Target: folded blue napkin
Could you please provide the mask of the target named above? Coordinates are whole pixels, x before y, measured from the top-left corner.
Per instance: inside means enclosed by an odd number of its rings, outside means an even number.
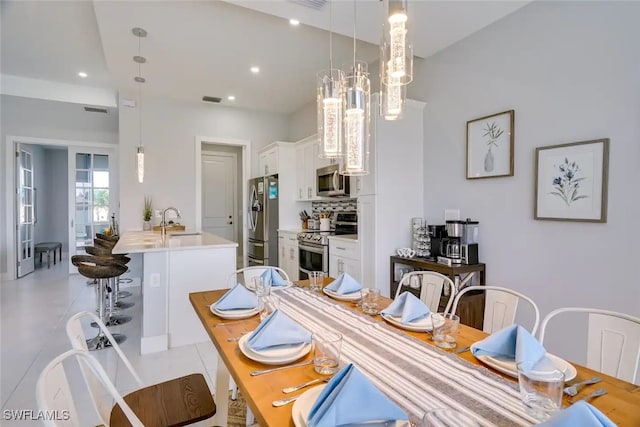
[[[288,284],[275,269],[269,268],[262,273],[261,276],[264,280],[271,280],[271,287],[287,286]]]
[[[585,401],[579,401],[568,408],[558,412],[550,419],[543,423],[538,426],[553,427],[613,427],[617,426],[596,408]]]
[[[261,322],[253,333],[249,337],[247,341],[248,346],[255,351],[277,346],[292,345],[311,342],[311,334],[301,326],[296,323],[280,310],[276,310],[268,317]]]
[[[483,340],[473,345],[473,355],[503,356],[509,359],[513,359],[518,363],[527,361],[535,363],[541,361],[545,358],[546,351],[536,338],[529,333],[526,329],[519,325],[514,324],[492,334]]]
[[[347,273],[345,272],[338,276],[335,280],[325,287],[325,289],[332,291],[339,295],[350,294],[361,290],[362,286],[360,283]]]
[[[251,309],[256,308],[259,304],[257,296],[253,293],[249,291],[243,286],[241,284],[237,284],[224,294],[213,306],[217,310]]]
[[[401,316],[401,323],[405,324],[425,318],[430,314],[430,309],[418,298],[408,291],[404,291],[399,297],[394,300],[395,301],[380,313],[383,314],[399,317]]]
[[[308,427],[331,427],[355,423],[378,420],[390,421],[397,420],[407,420],[408,416],[403,410],[388,398],[366,377],[352,364],[348,364],[331,379],[319,396],[309,412],[307,423]]]

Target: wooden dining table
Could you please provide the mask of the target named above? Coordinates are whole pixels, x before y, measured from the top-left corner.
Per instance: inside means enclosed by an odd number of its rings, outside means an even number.
[[[191,303],[216,349],[219,356],[215,383],[217,413],[213,420],[215,425],[227,426],[228,394],[219,390],[229,390],[229,375],[233,378],[257,422],[262,426],[293,426],[292,411],[291,404],[275,408],[271,402],[294,395],[283,393],[281,389],[323,377],[314,371],[312,364],[257,376],[251,376],[251,371],[274,367],[248,359],[240,350],[237,341],[228,339],[236,338],[253,329],[261,322],[258,315],[242,320],[225,320],[213,314],[210,310],[210,305],[218,300],[227,290],[202,291],[188,295]],[[606,389],[608,393],[589,402],[596,407],[619,426],[640,426],[640,387],[573,363],[578,375],[570,383],[581,381],[598,375],[602,380],[596,387]],[[461,324],[457,345],[458,349],[468,346],[483,339],[489,335],[484,332]],[[425,332],[414,332],[389,325],[378,315],[371,318],[430,345],[434,345]],[[479,360],[474,357],[469,350],[455,356],[477,366],[483,366]],[[361,308],[352,302],[332,300],[336,303],[361,313]],[[492,369],[485,367],[492,373],[517,384],[517,380]],[[578,399],[594,390],[595,386],[584,388],[577,397]],[[393,300],[381,297],[381,309],[386,307]],[[311,352],[296,362],[312,361]],[[308,287],[308,281],[297,281],[295,286]],[[563,404],[567,406],[573,402],[565,395]],[[325,278],[325,286],[334,279]],[[330,298],[320,293],[316,293],[324,298]]]

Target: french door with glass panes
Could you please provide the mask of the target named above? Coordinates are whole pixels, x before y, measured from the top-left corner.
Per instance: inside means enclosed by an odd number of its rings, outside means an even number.
[[[16,181],[17,185],[16,192],[17,201],[16,205],[17,211],[17,225],[16,229],[17,235],[17,277],[21,277],[34,271],[34,231],[36,218],[35,215],[35,193],[33,173],[33,157],[28,147],[17,143],[16,148]]]
[[[70,215],[69,222],[70,226],[69,239],[70,256],[74,254],[83,254],[85,246],[93,246],[93,240],[97,232],[102,232],[110,226],[111,215],[116,213],[117,199],[115,180],[117,171],[114,151],[102,149],[70,147],[68,156],[69,168],[69,211]],[[74,266],[70,263],[70,272],[77,272]]]

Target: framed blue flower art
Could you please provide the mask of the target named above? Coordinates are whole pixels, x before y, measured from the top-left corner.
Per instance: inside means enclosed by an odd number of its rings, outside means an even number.
[[[598,139],[536,148],[536,174],[534,218],[542,220],[556,220],[594,222],[606,222],[607,204],[609,139]]]

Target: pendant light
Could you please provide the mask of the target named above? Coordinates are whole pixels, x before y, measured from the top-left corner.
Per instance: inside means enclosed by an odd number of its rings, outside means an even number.
[[[321,145],[319,156],[326,158],[336,158],[342,156],[343,106],[343,95],[344,73],[339,69],[334,69],[332,61],[332,3],[330,3],[329,56],[329,66],[328,70],[323,70],[317,74],[317,117],[318,135]]]
[[[356,60],[356,1],[354,1],[353,63],[345,77],[344,102],[345,106],[344,119],[344,160],[342,174],[352,176],[365,175],[369,173],[368,163],[369,157],[370,99],[370,81],[368,77],[368,70],[366,62]]]
[[[380,71],[381,87],[380,114],[387,120],[394,120],[401,117],[406,99],[406,85],[412,81],[413,69],[413,50],[408,41],[407,32],[407,23],[408,19],[407,10],[407,0],[384,0],[385,20],[383,27],[383,35],[380,47]]]
[[[141,39],[147,36],[146,30],[138,27],[132,28],[132,32],[138,39],[138,55],[133,58],[138,65],[138,75],[133,79],[137,82],[138,92],[138,104],[139,138],[139,144],[136,149],[136,167],[138,182],[143,184],[144,176],[144,150],[142,136],[142,105],[141,86],[146,80],[141,74],[141,64],[146,62],[146,58],[141,55]]]

